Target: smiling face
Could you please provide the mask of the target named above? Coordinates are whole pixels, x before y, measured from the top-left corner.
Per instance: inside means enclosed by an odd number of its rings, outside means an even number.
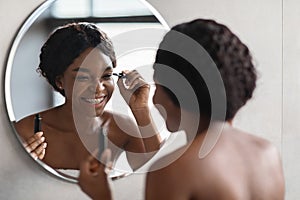
[[[111,60],[98,49],[96,48],[90,48],[81,53],[67,69],[62,76],[57,78],[57,84],[59,88],[61,86],[65,93],[66,101],[66,105],[71,107],[74,114],[82,116],[88,116],[90,117],[101,116],[103,112],[105,106],[111,97],[114,89],[114,81],[112,77],[112,65]]]

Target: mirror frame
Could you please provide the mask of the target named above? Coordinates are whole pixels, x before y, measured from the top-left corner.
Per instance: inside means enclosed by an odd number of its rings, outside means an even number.
[[[12,106],[11,93],[10,89],[11,87],[10,82],[11,72],[13,65],[14,58],[18,47],[23,37],[30,27],[41,14],[53,4],[57,0],[47,0],[42,3],[30,13],[21,26],[17,31],[15,36],[12,40],[12,43],[8,51],[8,55],[6,64],[4,80],[4,96],[6,112],[11,127],[20,144],[28,156],[36,162],[40,167],[44,168],[47,172],[56,177],[68,182],[74,183],[78,182],[76,178],[66,174],[62,174],[57,171],[53,168],[46,164],[41,160],[32,158],[26,150],[22,144],[22,140],[17,132],[11,119],[14,119],[14,115]]]
[[[35,159],[31,157],[22,144],[22,140],[15,128],[12,119],[16,119],[13,110],[11,95],[11,77],[14,59],[19,45],[22,39],[27,31],[40,15],[58,0],[46,0],[46,1],[38,5],[26,18],[23,22],[13,38],[9,50],[7,50],[7,57],[4,74],[4,86],[2,90],[4,94],[4,98],[6,114],[8,119],[10,123],[11,128],[17,139],[19,143],[28,156],[40,166],[53,176],[61,180],[72,183],[78,183],[77,178],[64,173],[60,172],[56,170],[39,159]],[[139,0],[149,9],[158,20],[164,28],[169,29],[169,26],[156,9],[149,4],[146,0]],[[113,177],[112,180],[116,180],[131,175],[128,173],[121,175],[117,177]]]

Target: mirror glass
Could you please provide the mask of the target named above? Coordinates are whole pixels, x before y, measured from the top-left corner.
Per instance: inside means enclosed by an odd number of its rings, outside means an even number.
[[[94,23],[110,37],[113,43],[115,49],[117,61],[117,66],[114,70],[120,72],[125,69],[130,70],[136,69],[151,86],[150,98],[149,103],[151,107],[151,113],[162,138],[167,138],[169,134],[166,129],[162,119],[153,105],[151,99],[153,94],[152,65],[158,45],[168,28],[167,24],[153,7],[149,6],[146,1],[134,0],[48,0],[41,5],[27,18],[17,34],[11,48],[8,59],[5,77],[5,96],[8,115],[14,130],[21,143],[24,144],[24,139],[19,132],[28,128],[18,127],[14,126],[22,120],[37,113],[42,113],[47,110],[57,107],[65,103],[65,98],[58,92],[53,89],[44,77],[39,74],[37,70],[40,62],[39,56],[43,45],[52,31],[58,27],[73,22],[89,22]],[[53,174],[67,181],[75,182],[78,175],[78,169],[73,166],[68,166],[54,167],[38,158],[34,160]],[[117,86],[115,84],[115,90],[110,100],[105,107],[105,109],[120,113],[132,118],[133,116],[125,102],[121,96]],[[124,152],[118,151],[115,156],[115,166],[111,176],[114,178],[124,177],[132,171]],[[47,124],[47,120],[40,116],[41,120],[38,118],[30,118],[32,127],[28,127],[34,135],[35,120],[40,121],[40,127],[43,132],[50,129],[52,125]],[[65,148],[60,149],[62,141],[56,143],[46,137],[47,145],[45,155],[47,155],[47,148],[51,146],[57,148],[58,157],[65,152]],[[57,120],[57,123],[64,123],[64,120]]]

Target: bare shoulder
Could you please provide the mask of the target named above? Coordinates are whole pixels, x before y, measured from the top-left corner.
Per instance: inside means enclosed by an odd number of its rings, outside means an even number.
[[[31,137],[29,136],[33,135],[34,125],[34,115],[30,115],[16,122],[14,122],[14,126],[16,130],[21,137],[25,139],[26,138]]]
[[[253,169],[254,171],[256,167],[260,167],[261,171],[265,169],[267,171],[271,168],[277,167],[275,168],[281,169],[281,161],[280,154],[277,147],[269,141],[263,138],[247,132],[231,127],[229,127],[223,131],[222,135],[217,145],[215,154],[223,155],[223,158],[230,156],[232,156],[236,159],[246,163],[245,167],[249,170]],[[217,157],[221,159],[221,157]]]
[[[232,183],[240,183],[240,185],[245,185],[251,193],[256,195],[255,199],[284,199],[284,180],[281,157],[277,147],[269,141],[261,137],[233,128],[228,128],[224,133],[220,139],[220,147],[216,153],[222,156],[217,157],[219,158],[222,168],[218,169],[220,173],[224,168],[231,177],[220,175],[221,178],[227,178],[232,180]],[[240,176],[247,177],[242,181],[238,180]],[[233,163],[239,163],[239,168],[232,164]],[[237,187],[233,184],[232,184],[232,188]],[[224,184],[220,186],[224,189]]]
[[[187,199],[193,195],[199,199],[250,199],[249,195],[258,199],[283,199],[284,193],[284,180],[280,155],[276,147],[270,142],[264,139],[237,129],[229,128],[224,131],[212,151],[204,158],[198,158],[201,142],[201,138],[196,139],[190,147],[186,150],[180,149],[169,155],[162,158],[152,165],[150,172],[147,176],[146,196],[150,199]]]
[[[174,199],[188,199],[189,194],[190,190],[190,184],[192,173],[188,168],[193,165],[193,160],[189,158],[189,153],[187,152],[187,148],[183,147],[161,158],[154,163],[147,174],[146,183],[146,199]]]
[[[268,158],[272,160],[272,159],[276,159],[280,158],[278,148],[273,144],[269,141],[263,138],[250,133],[245,132],[237,129],[231,129],[236,138],[232,138],[234,142],[239,143],[245,147],[246,151],[250,154],[250,153],[254,154],[259,157],[260,156],[264,159]]]
[[[34,120],[35,116],[37,113],[35,113],[21,119],[16,122],[14,122],[14,126],[19,135],[24,139],[29,137],[33,135],[34,133]],[[39,113],[40,114],[42,115],[40,116],[46,116],[51,115],[54,109],[50,109]]]

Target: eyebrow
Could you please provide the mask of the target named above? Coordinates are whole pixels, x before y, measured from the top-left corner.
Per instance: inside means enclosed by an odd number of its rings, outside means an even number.
[[[71,71],[76,72],[86,72],[86,73],[90,72],[90,70],[86,68],[79,67],[74,69]],[[114,69],[110,66],[107,66],[105,70],[104,71],[110,70]]]

